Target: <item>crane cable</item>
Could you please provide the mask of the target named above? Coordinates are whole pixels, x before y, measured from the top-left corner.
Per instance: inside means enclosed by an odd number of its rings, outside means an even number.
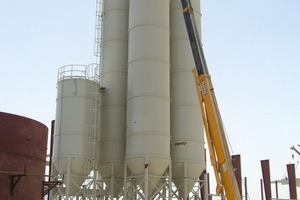
[[[225,127],[223,121],[221,122],[223,127],[225,136],[229,147],[230,148],[230,152],[233,156],[234,154],[233,147],[232,146],[228,135]],[[249,200],[251,200],[249,193],[247,192],[248,193],[244,195],[247,196]],[[245,188],[245,184],[246,185],[244,180],[242,178],[242,183]]]

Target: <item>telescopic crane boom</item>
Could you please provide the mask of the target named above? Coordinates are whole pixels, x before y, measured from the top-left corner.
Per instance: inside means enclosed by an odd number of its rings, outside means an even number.
[[[196,83],[197,89],[206,135],[210,156],[211,163],[213,167],[217,184],[216,190],[217,194],[221,194],[224,188],[226,196],[228,200],[241,200],[241,196],[235,176],[228,145],[222,121],[214,91],[210,75],[209,74],[205,59],[204,54],[197,30],[194,17],[193,11],[190,0],[181,0],[186,28],[188,33],[190,43],[195,63],[195,69],[193,70]]]

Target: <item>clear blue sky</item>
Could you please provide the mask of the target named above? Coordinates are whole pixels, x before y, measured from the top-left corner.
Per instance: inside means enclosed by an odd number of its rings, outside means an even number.
[[[273,180],[282,178],[285,174],[286,164],[290,162],[292,153],[289,147],[300,143],[300,133],[298,127],[300,119],[300,107],[299,103],[300,95],[300,22],[300,0],[247,0],[243,1],[237,0],[226,1],[222,0],[203,0],[202,5],[202,31],[205,55],[211,74],[224,123],[232,145],[234,153],[241,154],[243,167],[242,171],[243,175],[248,177],[249,192],[251,199],[259,199],[259,180],[261,176],[260,159],[270,159],[271,171],[271,176]],[[288,195],[282,195],[281,198],[288,198]],[[295,156],[296,162],[300,156]],[[297,194],[300,196],[300,189]]]
[[[242,155],[243,175],[248,177],[248,191],[252,200],[260,199],[260,189],[259,180],[261,176],[260,159],[270,159],[273,180],[283,178],[286,171],[286,164],[290,162],[292,152],[289,147],[300,143],[300,103],[300,0],[202,0],[202,34],[205,54],[214,85],[219,105],[223,119],[234,153]],[[37,120],[49,126],[55,115],[56,81],[57,68],[66,64],[88,64],[96,61],[93,55],[94,42],[95,10],[95,0],[50,0],[13,0],[0,1],[0,63],[1,75],[0,82],[1,86],[0,111],[26,116]],[[285,190],[281,197],[288,198]],[[299,161],[299,156],[295,155],[295,161]]]

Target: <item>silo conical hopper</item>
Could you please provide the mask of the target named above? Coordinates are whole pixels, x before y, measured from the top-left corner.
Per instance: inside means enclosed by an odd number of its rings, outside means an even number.
[[[103,3],[103,15],[102,20],[103,24],[102,47],[103,56],[101,61],[103,68],[102,72],[103,78],[103,86],[106,89],[101,93],[100,120],[100,140],[98,156],[98,170],[106,186],[108,193],[113,197],[117,198],[123,188],[124,182],[124,170],[125,148],[126,122],[126,108],[127,76],[128,48],[128,10],[129,4],[128,0],[105,0]]]
[[[173,181],[179,192],[179,196],[182,198],[186,198],[189,193],[201,174],[205,167],[204,150],[204,129],[202,121],[201,112],[192,70],[195,66],[186,29],[182,12],[181,1],[171,1],[170,9],[171,49],[171,132],[171,139],[172,176]],[[192,5],[198,28],[200,34],[200,0],[191,0]]]
[[[95,145],[95,131],[93,134],[91,127],[95,127],[96,123],[96,107],[99,103],[97,98],[99,89],[99,84],[91,79],[88,74],[88,66],[79,66],[71,65],[69,66],[63,66],[59,71],[57,87],[57,97],[54,140],[53,157],[53,165],[61,176],[63,176],[66,187],[66,196],[74,196],[79,192],[82,184],[86,177],[90,172],[92,164],[89,162],[95,159],[94,151]]]
[[[86,169],[86,159],[82,159],[73,157],[69,157],[65,156],[67,157],[55,158],[53,159],[53,163],[54,167],[58,170],[59,174],[63,175],[64,182],[66,189],[66,193],[64,193],[68,196],[76,196],[80,190],[80,188],[85,179],[86,175],[88,174],[84,172],[88,169]]]
[[[142,178],[147,180],[139,184],[146,195],[151,194],[166,170],[170,163],[170,87],[169,83],[170,79],[169,42],[169,0],[130,0],[129,15],[129,36],[128,69],[127,104],[127,126],[126,149],[126,164],[134,176],[137,176],[137,182],[141,182]],[[147,184],[148,188],[144,189]]]

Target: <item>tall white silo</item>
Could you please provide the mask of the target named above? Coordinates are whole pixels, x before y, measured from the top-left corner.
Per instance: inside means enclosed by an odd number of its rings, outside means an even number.
[[[92,168],[92,162],[95,158],[97,112],[99,84],[94,78],[97,79],[98,75],[94,75],[93,66],[82,66],[70,65],[59,68],[57,90],[55,129],[54,137],[53,162],[54,166],[63,180],[66,187],[65,194],[66,198],[77,195],[83,182]]]
[[[186,198],[202,172],[205,168],[204,149],[204,129],[202,121],[201,112],[192,71],[195,66],[189,41],[182,12],[182,7],[180,1],[175,1],[171,1],[170,9],[171,49],[171,117],[171,150],[173,181],[177,188],[181,198]],[[200,33],[200,0],[191,0],[192,5],[197,24],[199,33]]]
[[[127,124],[126,147],[126,165],[137,179],[138,183],[144,191],[146,199],[152,193],[160,178],[164,174],[170,163],[170,79],[169,42],[169,0],[129,0],[129,38],[127,96]]]
[[[98,169],[103,180],[106,184],[108,193],[113,197],[117,197],[120,193],[124,184],[124,167],[125,151],[126,119],[127,77],[128,45],[128,10],[129,4],[128,0],[103,0],[103,6],[104,6],[102,18],[103,25],[102,46],[102,50],[103,54],[102,59],[102,82],[105,89],[101,94],[100,119],[100,140],[98,156]]]

